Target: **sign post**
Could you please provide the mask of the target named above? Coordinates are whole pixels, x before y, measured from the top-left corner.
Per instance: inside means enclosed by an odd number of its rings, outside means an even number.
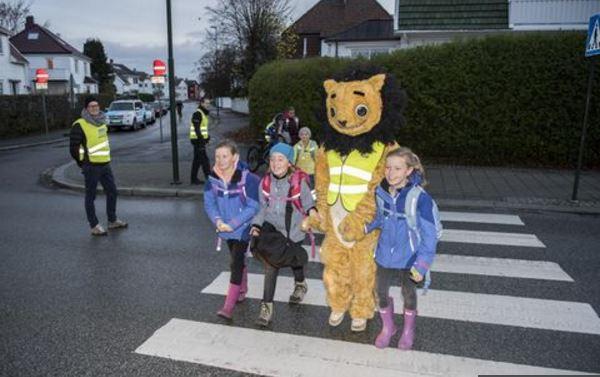
[[[157,59],[153,61],[153,70],[154,74],[151,78],[151,82],[157,85],[158,89],[158,94],[157,98],[159,105],[159,116],[160,138],[160,142],[163,143],[163,134],[162,115],[163,117],[162,110],[162,105],[161,96],[162,88],[165,82],[166,64],[162,61]]]
[[[49,73],[44,69],[36,69],[36,82],[35,86],[37,91],[39,91],[42,95],[42,101],[43,115],[45,130],[46,137],[48,137],[49,133],[47,117],[46,101],[45,96],[45,92],[48,87]]]
[[[580,142],[577,165],[572,195],[572,200],[577,202],[577,197],[581,170],[583,163],[583,156],[585,145],[585,140],[588,123],[588,117],[591,99],[595,67],[595,56],[600,55],[600,14],[594,14],[590,19],[586,44],[585,57],[590,59],[589,62],[589,77],[588,82],[586,104]]]

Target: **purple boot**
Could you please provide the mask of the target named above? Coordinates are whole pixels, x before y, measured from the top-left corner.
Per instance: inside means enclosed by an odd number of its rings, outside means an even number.
[[[404,322],[402,334],[401,338],[398,344],[398,348],[402,350],[410,350],[413,346],[415,330],[415,323],[417,314],[417,310],[412,310],[404,309]]]
[[[388,346],[393,335],[397,332],[397,328],[394,323],[394,311],[393,300],[390,296],[388,299],[388,306],[384,308],[380,308],[379,312],[383,326],[381,331],[377,337],[375,341],[375,346],[380,349],[385,348]]]
[[[248,283],[247,266],[243,268],[242,276],[242,280],[241,282],[239,295],[237,301],[238,302],[242,302],[245,300],[247,291],[248,291]]]
[[[240,285],[230,284],[229,287],[223,308],[217,312],[217,315],[227,319],[231,319],[233,310],[238,299],[240,292]]]

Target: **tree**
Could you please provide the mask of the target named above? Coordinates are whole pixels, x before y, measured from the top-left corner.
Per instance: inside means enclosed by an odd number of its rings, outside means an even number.
[[[83,53],[92,59],[91,66],[91,75],[98,81],[100,93],[113,94],[113,72],[112,68],[108,62],[102,42],[98,39],[87,39],[83,48]]]
[[[0,0],[0,26],[8,30],[11,34],[15,34],[18,30],[25,22],[26,17],[30,14],[31,3],[24,0]]]
[[[285,28],[286,23],[290,18],[290,9],[289,0],[218,0],[217,6],[206,8],[211,17],[209,22],[222,41],[233,46],[238,50],[240,58],[238,66],[244,89],[258,67],[266,62],[276,59],[278,55],[277,45]]]
[[[238,50],[233,46],[229,45],[222,48],[212,50],[203,55],[197,64],[200,75],[200,80],[202,88],[211,96],[216,97],[231,96],[236,89],[236,84],[239,80],[238,63]]]
[[[277,46],[277,59],[291,59],[295,57],[297,53],[298,44],[299,40],[299,35],[289,28],[282,33],[281,38]]]

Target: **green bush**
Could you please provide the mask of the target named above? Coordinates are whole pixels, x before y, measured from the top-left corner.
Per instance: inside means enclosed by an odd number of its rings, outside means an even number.
[[[17,96],[0,96],[0,138],[14,137],[34,133],[43,133],[45,129],[42,106],[42,96],[38,95],[21,95]],[[83,106],[83,100],[87,95],[76,95],[76,103],[71,107],[68,95],[50,95],[46,96],[46,102],[48,126],[49,130],[62,129],[70,127],[74,120],[79,117]],[[102,108],[107,107],[113,98],[102,95],[96,95]]]
[[[472,164],[571,167],[576,159],[585,106],[589,62],[584,59],[585,34],[577,32],[507,34],[397,51],[392,54],[375,56],[372,61],[383,66],[399,80],[408,93],[409,100],[405,115],[408,124],[398,133],[398,143],[411,147],[426,160]],[[250,101],[251,123],[254,127],[262,127],[269,118],[288,104],[294,105],[303,125],[309,125],[318,134],[319,127],[314,116],[314,109],[319,107],[323,80],[353,61],[349,59],[316,58],[307,60],[276,62],[261,67],[250,83]],[[600,109],[593,105],[590,113],[585,160],[588,167],[600,167]],[[600,77],[594,83],[592,105],[600,99]]]

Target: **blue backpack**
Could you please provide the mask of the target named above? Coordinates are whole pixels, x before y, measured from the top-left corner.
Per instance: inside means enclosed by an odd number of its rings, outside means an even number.
[[[411,250],[414,254],[421,241],[421,237],[418,230],[417,207],[418,200],[420,196],[424,191],[422,187],[414,184],[408,192],[405,200],[404,217],[406,221],[410,235],[409,240],[416,239],[418,244],[414,245],[411,241]],[[432,198],[432,209],[437,240],[439,240],[443,233],[443,227],[440,219],[439,210],[436,202]],[[430,270],[428,270],[424,279],[423,294],[426,294],[431,283],[431,277]],[[377,197],[377,201],[378,207],[384,211],[384,214],[389,211],[385,206],[383,199]]]

